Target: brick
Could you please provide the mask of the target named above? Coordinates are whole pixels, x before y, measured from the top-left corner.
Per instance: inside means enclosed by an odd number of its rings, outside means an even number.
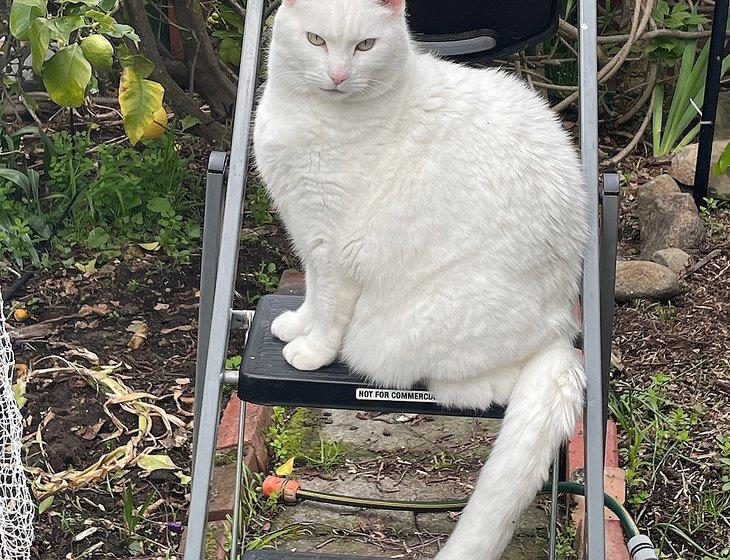
[[[271,424],[272,408],[251,403],[247,404],[246,411],[246,426],[244,439],[247,445],[253,445],[260,470],[266,470],[268,466],[266,447],[266,435]],[[229,401],[225,408],[221,421],[218,433],[217,448],[220,451],[235,449],[237,445],[238,431],[238,422],[241,405],[241,401],[234,395]],[[264,453],[260,452],[262,448]]]
[[[218,463],[213,470],[209,514],[209,521],[225,520],[227,515],[231,513],[233,508],[233,491],[236,480],[236,456],[238,425],[241,401],[234,395],[226,405],[219,429],[216,458]],[[266,439],[272,416],[272,408],[264,406],[248,403],[246,409],[246,424],[244,438],[244,463],[253,472],[266,472],[269,468],[268,453]]]
[[[209,521],[220,521],[225,520],[227,515],[231,514],[233,507],[234,490],[237,473],[235,460],[235,456],[233,462],[220,466],[215,466],[213,470],[211,486],[209,511],[208,518]]]
[[[617,431],[615,423],[609,419],[607,425],[604,482],[604,491],[623,504],[626,490],[625,473],[618,465]],[[610,510],[605,509],[606,560],[628,560],[629,556],[625,543],[623,532],[617,517]],[[568,454],[568,479],[584,482],[584,455],[585,443],[583,435],[583,424],[580,420],[577,425],[573,436],[569,439]],[[574,496],[575,507],[572,512],[572,519],[578,526],[577,548],[580,552],[582,558],[584,558],[583,543],[585,510],[583,497]]]
[[[569,441],[568,470],[568,475],[576,471],[584,469],[584,452],[583,421],[579,420],[577,424],[573,435]],[[616,425],[610,418],[607,423],[606,438],[605,463],[606,467],[618,467],[618,454]]]
[[[304,295],[305,287],[305,274],[301,271],[293,269],[286,269],[282,275],[276,293],[280,294],[299,295]]]

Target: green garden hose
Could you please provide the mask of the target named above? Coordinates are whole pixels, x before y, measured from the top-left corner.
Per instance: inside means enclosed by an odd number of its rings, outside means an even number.
[[[263,491],[266,496],[279,495],[286,503],[297,503],[305,500],[336,505],[374,509],[411,511],[415,513],[433,513],[462,510],[466,505],[469,499],[459,499],[443,501],[402,501],[348,496],[303,489],[296,480],[270,476],[264,480]],[[629,538],[629,547],[632,558],[636,560],[650,560],[656,558],[654,548],[647,536],[641,535],[637,526],[626,509],[611,496],[604,494],[604,505],[617,516],[625,533]],[[558,482],[558,493],[585,496],[585,485],[572,482]],[[539,493],[550,494],[552,490],[552,484],[546,484]]]
[[[400,501],[355,497],[320,492],[299,488],[296,494],[299,499],[331,504],[374,509],[411,511],[417,513],[433,513],[462,510],[469,500],[459,499],[447,501]],[[639,530],[627,510],[616,500],[608,494],[604,494],[604,505],[617,516],[624,530],[629,537],[633,537],[639,534]],[[573,494],[583,496],[585,492],[584,485],[570,482],[558,482],[558,492],[562,494]],[[548,484],[541,489],[540,494],[550,494],[552,485]]]

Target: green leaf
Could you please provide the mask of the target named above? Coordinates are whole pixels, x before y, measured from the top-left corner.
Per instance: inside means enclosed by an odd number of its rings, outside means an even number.
[[[116,38],[128,38],[135,43],[139,43],[140,39],[131,26],[117,23],[109,30],[102,30],[103,34]]]
[[[148,203],[147,208],[151,211],[159,214],[166,215],[170,216],[176,214],[169,199],[165,197],[157,197],[152,199]]]
[[[241,42],[231,38],[226,38],[221,41],[219,48],[219,53],[222,60],[235,66],[240,65],[241,49]]]
[[[88,10],[85,14],[86,17],[90,18],[100,24],[100,30],[113,30],[116,23],[117,23],[115,19],[109,15],[101,11],[91,9],[93,10]]]
[[[670,9],[667,0],[659,0],[655,8],[652,13],[652,17],[658,22],[662,21],[664,16],[668,15],[670,13]]]
[[[0,168],[0,178],[7,180],[12,182],[20,188],[27,194],[30,192],[30,182],[27,176],[23,173],[17,170],[12,169]]]
[[[84,56],[79,44],[74,44],[58,51],[44,64],[43,81],[47,91],[53,101],[62,106],[69,107],[79,107],[83,104],[86,88],[91,80],[91,66]]]
[[[109,243],[110,237],[109,233],[101,227],[96,227],[89,232],[86,242],[87,246],[92,249],[102,249],[106,247]]]
[[[717,161],[713,167],[713,172],[715,176],[722,175],[730,166],[730,143],[728,143],[723,150],[723,151]],[[730,464],[730,460],[727,460],[729,465]]]
[[[32,23],[37,17],[45,17],[47,14],[47,0],[14,0],[11,5],[9,21],[11,34],[17,39],[22,40],[26,40]]]
[[[29,30],[28,34],[31,48],[32,60],[32,67],[35,74],[40,75],[50,43],[51,35],[51,28],[50,21],[44,17],[39,17],[34,20]]]
[[[119,91],[119,101],[124,123],[125,131],[132,144],[136,144],[142,137],[148,127],[152,124],[155,112],[162,107],[162,101],[164,93],[164,89],[159,83],[141,78],[131,67],[126,67],[123,71]]]
[[[652,119],[653,117],[652,129],[653,139],[652,137],[654,155],[658,156],[661,149],[662,127],[663,112],[664,86],[662,83],[657,83],[654,87],[652,101]]]
[[[92,7],[98,5],[100,1],[101,0],[61,0],[57,3],[62,4],[81,4]]]
[[[26,391],[26,385],[25,380],[19,380],[18,383],[12,385],[12,391],[18,408],[23,408],[27,402]]]
[[[181,130],[185,131],[202,122],[198,118],[188,115],[180,120]]]
[[[48,509],[52,504],[54,500],[54,495],[50,495],[45,498],[39,503],[38,508],[38,515],[40,515],[46,511],[48,510]]]
[[[158,454],[156,455],[143,453],[139,455],[137,465],[144,470],[150,472],[158,470],[180,470],[174,463],[169,456],[162,454]]]
[[[154,63],[147,57],[141,54],[136,54],[123,57],[121,61],[123,67],[128,67],[134,70],[135,73],[142,79],[148,78],[154,70]]]
[[[65,46],[69,41],[69,37],[71,33],[86,26],[86,23],[83,17],[78,15],[67,15],[53,20],[51,28],[52,37],[61,41]]]

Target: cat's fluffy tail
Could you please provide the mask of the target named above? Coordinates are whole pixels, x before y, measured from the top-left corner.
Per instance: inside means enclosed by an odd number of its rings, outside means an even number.
[[[531,502],[548,477],[550,467],[561,444],[571,433],[582,410],[585,378],[579,355],[569,342],[543,350],[527,362],[521,372],[511,397],[502,427],[490,456],[483,468],[472,496],[448,542],[438,555],[436,560],[498,560],[509,542],[522,512]]]

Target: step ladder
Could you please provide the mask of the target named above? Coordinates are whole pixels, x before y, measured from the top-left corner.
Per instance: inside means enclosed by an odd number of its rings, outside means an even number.
[[[248,0],[247,4],[231,155],[215,151],[210,156],[207,176],[201,272],[198,349],[196,367],[193,475],[184,554],[184,560],[203,560],[211,481],[223,385],[236,385],[241,402],[237,464],[240,473],[244,460],[245,403],[359,410],[501,418],[505,409],[496,406],[486,411],[444,409],[432,400],[425,388],[415,387],[410,391],[396,393],[373,386],[338,362],[314,372],[301,372],[288,365],[281,353],[284,344],[270,334],[271,321],[283,311],[297,308],[303,300],[299,296],[275,295],[262,297],[255,312],[232,309],[246,181],[249,164],[252,115],[257,85],[261,36],[266,0]],[[589,560],[605,559],[603,483],[606,408],[610,357],[616,247],[618,224],[618,177],[614,174],[598,175],[596,48],[597,27],[596,0],[579,0],[580,65],[580,143],[590,207],[590,239],[584,262],[582,298],[582,344],[587,381],[587,392],[585,417],[586,555]],[[331,560],[333,556],[257,550],[240,556],[237,532],[242,479],[239,475],[234,491],[233,533],[230,560]],[[230,332],[239,328],[248,332],[239,371],[226,371],[224,367]],[[550,527],[550,557],[554,559],[557,504],[557,458],[554,464]],[[475,57],[471,43],[464,46],[470,61]],[[546,29],[534,32],[539,41],[545,39]],[[551,32],[557,27],[557,12],[548,27]],[[447,55],[459,54],[449,44]],[[498,45],[501,56],[510,46]],[[515,50],[530,43],[523,39]],[[355,559],[347,556],[336,556],[337,560]]]

